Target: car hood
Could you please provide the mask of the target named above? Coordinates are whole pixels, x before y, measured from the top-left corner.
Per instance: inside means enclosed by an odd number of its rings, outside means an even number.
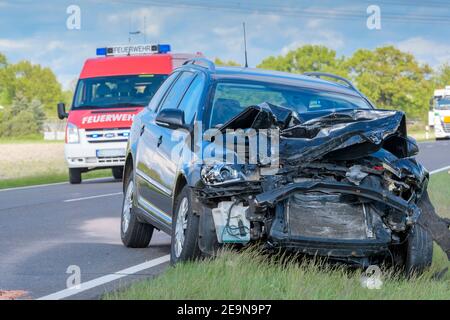
[[[376,152],[382,148],[386,149],[398,158],[407,158],[406,127],[404,112],[388,110],[359,109],[321,112],[311,112],[303,114],[298,114],[286,108],[266,103],[258,105],[248,107],[217,130],[229,134],[230,130],[244,129],[244,133],[250,129],[259,130],[264,129],[277,131],[279,136],[279,151],[280,163],[284,165],[295,165],[320,159],[353,160],[367,156]]]

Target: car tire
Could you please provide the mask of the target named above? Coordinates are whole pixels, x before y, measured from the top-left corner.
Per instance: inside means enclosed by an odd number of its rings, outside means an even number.
[[[407,276],[410,277],[414,275],[418,275],[422,274],[425,269],[431,266],[433,254],[433,240],[431,234],[423,227],[419,224],[416,224],[410,231],[408,237],[406,245],[406,250],[405,271]]]
[[[152,225],[140,222],[137,217],[135,212],[134,199],[135,194],[134,189],[134,182],[131,177],[126,180],[127,183],[123,199],[121,222],[121,240],[126,247],[135,248],[144,248],[148,247],[152,237],[154,229]]]
[[[69,180],[70,184],[80,184],[82,180],[81,171],[81,169],[75,168],[69,168]]]
[[[123,167],[113,167],[112,170],[112,174],[114,178],[118,180],[122,180],[123,176]]]
[[[199,226],[199,217],[193,213],[191,203],[192,200],[191,191],[188,186],[184,186],[180,193],[177,195],[174,207],[175,208],[173,218],[171,240],[171,249],[170,260],[172,265],[177,263],[197,259],[201,254],[198,244]]]

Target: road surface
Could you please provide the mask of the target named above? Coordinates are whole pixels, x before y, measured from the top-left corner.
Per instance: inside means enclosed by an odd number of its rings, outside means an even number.
[[[120,239],[121,183],[109,178],[92,181],[85,181],[80,185],[58,184],[26,188],[19,188],[0,191],[0,290],[22,290],[27,292],[26,298],[66,298],[75,299],[98,298],[105,292],[122,287],[138,279],[156,275],[166,268],[170,242],[170,237],[160,232],[155,232],[149,248],[143,249],[128,249],[123,246]],[[421,150],[418,159],[431,171],[450,166],[450,141],[420,143]],[[77,289],[67,289],[67,281],[79,267],[82,285]],[[71,273],[66,273],[70,265]]]

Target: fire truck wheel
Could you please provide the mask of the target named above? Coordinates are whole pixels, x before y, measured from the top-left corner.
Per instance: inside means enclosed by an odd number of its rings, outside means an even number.
[[[123,176],[123,167],[113,167],[112,169],[112,173],[114,178],[120,180],[122,180]]]
[[[80,184],[82,180],[81,173],[81,169],[75,168],[69,168],[69,178],[70,184]]]

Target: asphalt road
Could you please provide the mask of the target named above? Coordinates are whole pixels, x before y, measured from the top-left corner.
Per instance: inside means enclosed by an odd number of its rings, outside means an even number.
[[[121,183],[109,178],[92,181],[86,181],[79,185],[60,184],[27,188],[20,188],[0,191],[0,290],[22,290],[27,292],[26,298],[40,298],[58,292],[49,298],[96,298],[108,291],[119,288],[141,278],[157,275],[165,269],[170,243],[170,237],[160,232],[155,232],[149,248],[143,249],[128,249],[123,246],[120,239]],[[418,159],[431,171],[450,166],[450,141],[420,143],[421,150]],[[67,288],[67,281],[71,274],[66,273],[69,266],[79,266],[82,285],[80,290]],[[153,260],[162,257],[163,263]],[[138,268],[126,269],[138,265]],[[141,264],[150,261],[147,265]],[[93,288],[85,290],[88,286]],[[149,268],[153,264],[157,265]]]

